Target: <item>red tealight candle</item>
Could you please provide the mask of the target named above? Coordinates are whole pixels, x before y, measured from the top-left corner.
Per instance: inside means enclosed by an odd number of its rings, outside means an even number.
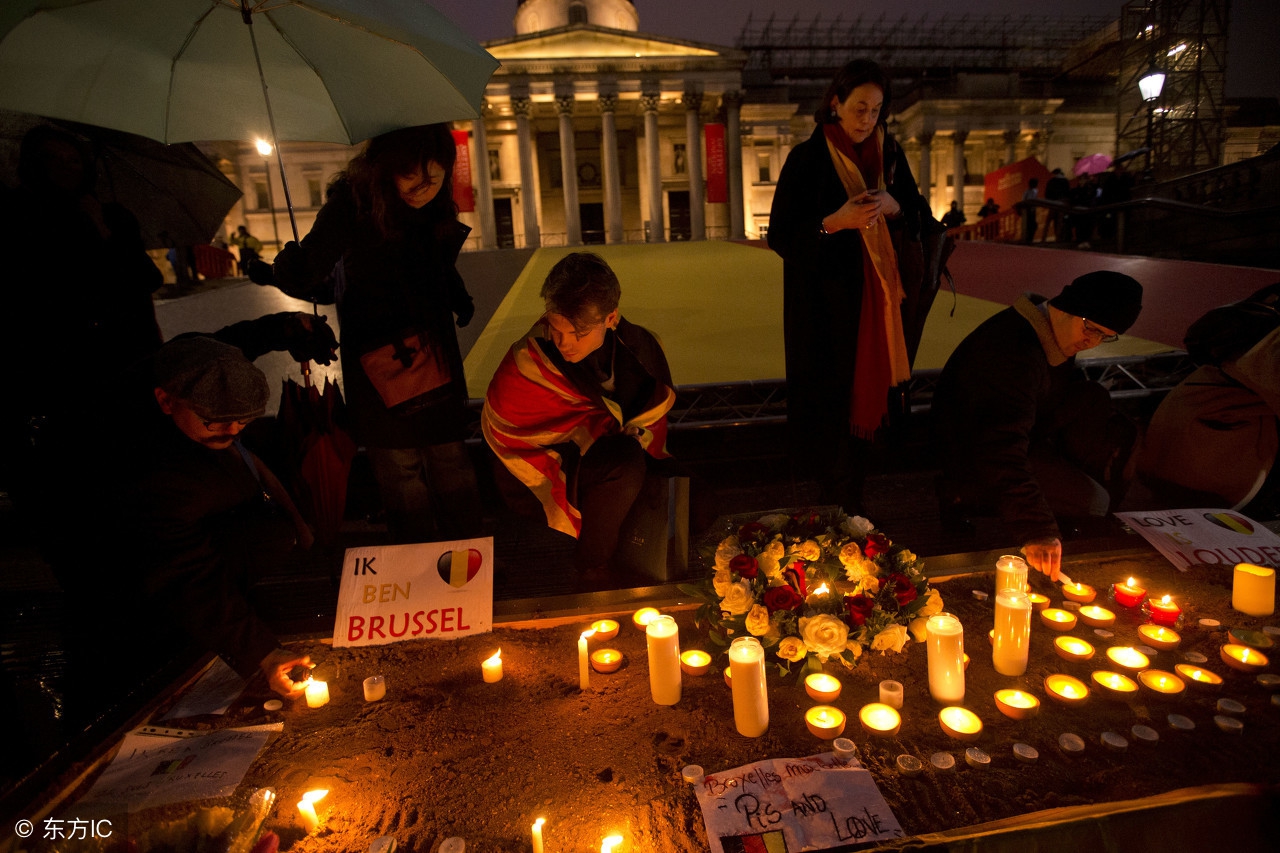
[[[1180,607],[1172,601],[1169,595],[1164,595],[1159,601],[1148,599],[1146,606],[1149,617],[1154,624],[1175,628],[1182,614]]]
[[[1126,583],[1113,585],[1113,596],[1116,603],[1126,607],[1137,607],[1146,595],[1146,589],[1136,585],[1135,578],[1129,577]]]

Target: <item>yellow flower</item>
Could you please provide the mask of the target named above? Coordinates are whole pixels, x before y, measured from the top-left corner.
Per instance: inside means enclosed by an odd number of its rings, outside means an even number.
[[[859,582],[859,591],[869,596],[873,596],[879,593],[881,582],[874,574],[868,574],[863,576]]]
[[[871,649],[882,651],[882,654],[888,651],[900,652],[909,638],[906,627],[894,624],[885,628],[873,639],[871,645]]]
[[[854,661],[859,659],[863,651],[863,647],[856,639],[850,638],[846,647],[848,651],[852,653],[852,657]]]
[[[769,631],[770,627],[769,611],[766,607],[760,604],[755,604],[751,608],[746,617],[745,626],[748,632],[753,635],[758,637],[766,635]]]
[[[841,549],[838,556],[841,563],[846,569],[860,565],[862,561],[862,553],[861,549],[856,542],[850,542],[845,545]]]
[[[802,617],[799,621],[800,634],[806,647],[824,662],[830,657],[837,657],[845,650],[848,640],[848,626],[840,619],[829,614],[819,614],[812,617]]]
[[[781,559],[785,553],[784,547],[780,541],[775,540],[769,544],[757,558],[759,568],[767,577],[781,579]]]
[[[782,659],[793,662],[797,662],[803,660],[808,654],[805,643],[799,638],[794,636],[783,637],[776,650],[777,656]]]
[[[913,638],[918,642],[924,642],[927,638],[927,627],[928,617],[921,616],[912,620],[909,626],[909,630]]]
[[[915,563],[918,559],[917,555],[909,550],[904,549],[899,553],[898,558],[903,565],[909,565]]]
[[[727,594],[731,581],[732,574],[727,566],[722,569],[718,567],[715,571],[712,582],[716,595],[722,598]]]
[[[733,615],[739,615],[747,613],[755,603],[754,596],[752,592],[751,582],[747,580],[741,580],[735,583],[730,583],[721,603],[721,607]]]
[[[941,612],[943,608],[943,601],[939,592],[935,589],[929,588],[927,595],[928,597],[926,603],[917,611],[919,615],[927,618]]]
[[[742,549],[736,535],[727,538],[720,543],[717,547],[715,558],[715,566],[717,570],[722,569],[727,569],[732,558],[742,553]]]
[[[821,558],[821,551],[820,547],[816,541],[810,539],[800,544],[795,551],[797,557],[808,562],[814,562]]]

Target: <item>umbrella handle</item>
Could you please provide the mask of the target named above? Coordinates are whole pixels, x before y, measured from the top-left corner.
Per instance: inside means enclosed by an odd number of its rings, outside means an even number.
[[[302,374],[305,388],[312,388],[311,371],[310,360],[304,360],[300,362],[300,367]]]

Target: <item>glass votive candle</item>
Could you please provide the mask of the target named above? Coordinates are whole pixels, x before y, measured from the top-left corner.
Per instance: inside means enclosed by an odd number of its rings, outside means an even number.
[[[1114,646],[1107,649],[1106,656],[1113,664],[1127,671],[1137,672],[1149,667],[1150,661],[1147,656],[1131,647],[1122,647]]]
[[[949,706],[941,710],[939,714],[940,725],[945,733],[951,738],[963,741],[973,740],[980,736],[983,726],[981,719],[971,711],[960,706]]]
[[[1091,675],[1091,679],[1095,687],[1107,698],[1124,701],[1136,696],[1138,689],[1138,684],[1133,680],[1122,674],[1109,671],[1094,671]]]
[[[656,608],[650,607],[645,607],[637,610],[633,615],[633,622],[636,627],[642,630],[646,629],[650,621],[660,615],[660,611]]]
[[[900,682],[893,680],[882,680],[879,685],[879,694],[881,703],[899,710],[903,707],[903,686]]]
[[[363,693],[366,702],[374,702],[379,701],[385,697],[386,691],[386,687],[384,677],[380,675],[374,675],[363,679]]]
[[[1114,584],[1112,588],[1112,597],[1118,605],[1131,608],[1138,606],[1146,595],[1146,589],[1138,586],[1134,578],[1130,577],[1125,583]]]
[[[1047,608],[1040,611],[1040,618],[1043,624],[1053,630],[1064,632],[1073,629],[1077,623],[1077,615],[1068,611],[1057,608]]]
[[[1269,660],[1266,655],[1259,651],[1240,644],[1229,643],[1222,646],[1220,653],[1221,659],[1230,667],[1241,672],[1252,673],[1257,673],[1269,666]]]
[[[701,676],[708,672],[712,663],[712,658],[710,654],[701,650],[687,650],[682,652],[680,658],[682,671],[692,676]]]
[[[1168,627],[1179,627],[1182,620],[1182,612],[1179,606],[1171,600],[1170,596],[1166,594],[1159,600],[1148,598],[1143,605],[1143,611],[1154,623]]]
[[[1138,673],[1138,679],[1143,687],[1155,693],[1168,697],[1172,697],[1182,693],[1186,687],[1185,682],[1180,678],[1172,673],[1161,670],[1148,669]]]
[[[1017,689],[1000,689],[994,695],[996,708],[1007,717],[1017,720],[1030,719],[1038,714],[1040,706],[1038,698],[1031,694]]]
[[[859,719],[864,730],[873,735],[887,737],[896,735],[901,727],[901,716],[897,710],[882,703],[871,703],[862,707],[859,712]]]
[[[590,658],[591,667],[597,672],[607,674],[615,672],[622,666],[623,656],[620,651],[613,649],[599,649],[591,653]]]
[[[837,738],[843,733],[846,723],[846,715],[840,709],[826,705],[817,705],[805,711],[805,722],[810,732],[816,737],[826,740]]]
[[[1096,597],[1096,590],[1089,585],[1076,582],[1069,584],[1063,584],[1062,590],[1064,598],[1070,601],[1074,601],[1083,604],[1087,604],[1093,601]]]
[[[1065,635],[1054,638],[1054,646],[1055,652],[1060,658],[1072,662],[1081,662],[1089,660],[1094,656],[1095,650],[1092,644],[1080,638]]]
[[[807,676],[804,683],[806,692],[810,698],[820,703],[826,704],[832,702],[839,697],[842,689],[841,681],[825,673],[814,673]]]
[[[1181,641],[1181,636],[1175,631],[1170,628],[1153,624],[1143,624],[1138,627],[1139,634],[1144,643],[1160,651],[1168,651],[1177,648]]]
[[[1080,619],[1086,624],[1096,628],[1100,627],[1105,628],[1112,626],[1115,621],[1115,614],[1108,609],[1095,605],[1086,605],[1081,607],[1078,614]]]
[[[591,629],[595,631],[593,639],[601,642],[610,640],[616,637],[619,631],[620,626],[616,620],[608,619],[602,619],[592,623]]]
[[[1223,678],[1214,672],[1189,663],[1180,663],[1175,665],[1175,672],[1193,688],[1206,691],[1217,691],[1223,686]]]
[[[1088,697],[1089,691],[1087,687],[1081,680],[1067,674],[1052,674],[1046,677],[1044,684],[1047,696],[1060,704],[1071,706],[1083,703]]]

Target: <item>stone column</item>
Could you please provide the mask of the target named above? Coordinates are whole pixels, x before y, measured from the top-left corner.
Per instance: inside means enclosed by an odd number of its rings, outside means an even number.
[[[742,97],[740,92],[732,91],[724,93],[724,101],[726,117],[726,165],[728,186],[730,239],[745,239],[745,228],[743,194],[742,151],[740,117]]]
[[[524,225],[525,247],[530,248],[537,248],[541,245],[538,212],[537,186],[534,166],[530,122],[532,102],[526,95],[511,97],[512,109],[516,119],[521,188],[523,196],[522,205],[522,216]]]
[[[472,123],[474,181],[477,193],[476,203],[480,229],[480,243],[482,249],[493,249],[497,247],[496,226],[489,167],[485,113],[487,102],[482,101],[479,115]]]
[[[582,245],[581,224],[578,194],[576,154],[576,146],[572,118],[574,107],[574,97],[572,93],[563,95],[557,94],[555,100],[559,121],[559,129],[562,181],[565,211],[566,241],[568,246]]]
[[[660,152],[658,129],[658,114],[660,95],[658,91],[643,91],[640,101],[644,114],[645,145],[648,169],[649,229],[649,242],[665,242],[665,230]]]
[[[918,187],[923,197],[932,209],[931,189],[932,185],[931,168],[931,160],[932,156],[931,145],[935,134],[929,130],[917,134],[916,138],[920,147],[920,158],[917,176]]]
[[[602,159],[604,186],[604,206],[606,239],[607,243],[623,243],[622,209],[620,183],[620,174],[615,113],[618,99],[616,93],[600,93],[598,103],[602,120]]]
[[[1020,136],[1020,131],[1016,130],[1008,130],[1001,135],[1005,146],[1004,165],[1008,165],[1017,161],[1017,146]]]
[[[958,130],[953,133],[952,140],[953,168],[953,192],[952,199],[958,203],[959,208],[963,211],[964,205],[965,168],[964,146],[969,134],[968,130]]]
[[[706,240],[705,211],[705,192],[703,178],[700,111],[703,98],[703,93],[688,89],[682,94],[686,112],[686,154],[688,181],[690,200],[690,227],[692,240]]]

